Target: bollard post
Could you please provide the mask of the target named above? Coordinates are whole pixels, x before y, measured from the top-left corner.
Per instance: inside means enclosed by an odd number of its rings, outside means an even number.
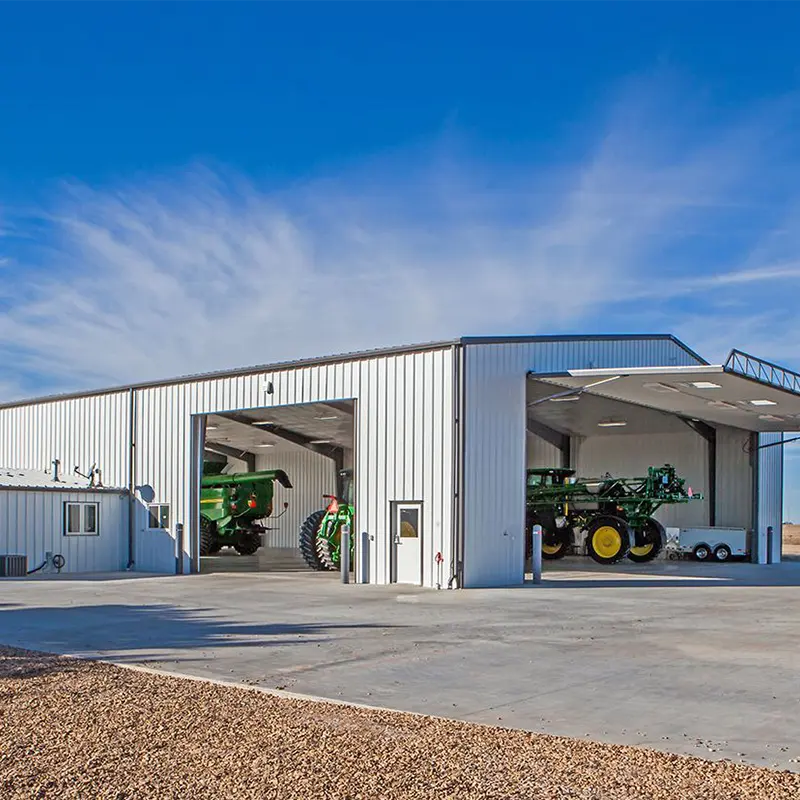
[[[340,556],[341,578],[343,584],[348,584],[350,575],[350,529],[349,525],[343,525],[341,530],[340,543]]]
[[[532,570],[534,583],[540,583],[542,574],[542,526],[537,524],[533,526],[531,534],[532,538]]]
[[[361,535],[360,568],[360,583],[369,584],[369,568],[370,542],[371,538],[367,531],[363,531]]]
[[[184,527],[183,523],[176,523],[175,528],[175,534],[177,545],[176,568],[176,574],[180,575],[184,574],[183,563],[184,541]]]

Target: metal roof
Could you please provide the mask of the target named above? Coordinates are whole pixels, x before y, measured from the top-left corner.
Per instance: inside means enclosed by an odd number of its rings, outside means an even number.
[[[140,389],[151,388],[208,380],[249,375],[273,371],[331,364],[402,354],[444,349],[448,347],[493,344],[529,343],[534,342],[597,341],[640,341],[663,340],[671,341],[702,364],[708,363],[672,334],[606,334],[588,335],[566,334],[562,335],[479,336],[467,336],[456,339],[372,349],[332,355],[193,374],[171,378],[119,385],[108,388],[61,393],[18,400],[0,404],[0,409],[85,397],[96,396]]]
[[[119,492],[127,490],[111,487],[91,486],[87,478],[76,475],[60,475],[58,481],[54,481],[52,473],[42,470],[11,468],[0,467],[0,489],[25,489],[66,491],[70,492],[81,491],[94,491]]]

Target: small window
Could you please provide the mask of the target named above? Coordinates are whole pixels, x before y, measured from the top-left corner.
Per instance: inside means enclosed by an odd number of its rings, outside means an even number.
[[[88,502],[68,502],[64,504],[65,509],[64,520],[64,535],[99,535],[99,504]]]
[[[148,525],[149,529],[168,529],[170,524],[170,508],[168,504],[154,504],[148,506]]]

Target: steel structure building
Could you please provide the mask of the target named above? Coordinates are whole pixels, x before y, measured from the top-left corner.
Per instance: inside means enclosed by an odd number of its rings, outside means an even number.
[[[800,378],[767,362],[734,353],[725,366],[712,366],[671,335],[581,336],[478,337],[247,368],[0,405],[0,465],[39,470],[58,458],[63,464],[100,467],[105,482],[129,491],[129,512],[124,540],[126,567],[144,571],[187,572],[199,569],[199,484],[204,453],[221,454],[240,469],[280,467],[288,471],[295,487],[287,496],[291,506],[270,537],[271,549],[294,549],[299,522],[321,502],[320,495],[334,491],[338,468],[354,468],[357,535],[357,579],[377,583],[406,580],[428,586],[479,587],[521,583],[524,570],[524,472],[526,465],[570,464],[583,472],[639,470],[649,463],[675,462],[709,498],[699,518],[669,519],[668,523],[737,525],[753,529],[763,561],[780,559],[779,535],[766,553],[767,527],[780,531],[782,495],[782,446],[782,431],[800,428]],[[419,570],[399,570],[396,513],[413,506],[420,512]],[[619,430],[597,427],[609,413],[626,416]],[[718,387],[713,399],[700,398],[692,383]],[[174,536],[178,522],[187,530],[181,548]],[[558,395],[573,393],[581,402],[557,403]],[[164,525],[152,525],[153,509],[166,515]]]

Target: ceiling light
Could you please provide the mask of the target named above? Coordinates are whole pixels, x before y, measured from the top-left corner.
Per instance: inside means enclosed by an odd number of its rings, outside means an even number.
[[[778,404],[774,401],[763,399],[759,399],[757,400],[753,400],[749,401],[751,405],[756,406],[772,406]]]
[[[217,430],[218,428],[218,426],[214,425],[207,425],[206,428],[206,430]]]
[[[253,421],[252,425],[263,426],[267,426],[274,425],[274,423],[270,421],[262,420],[258,420],[260,421]]]
[[[689,382],[691,386],[697,389],[716,389],[723,388],[719,384],[708,381],[697,381],[693,382]]]
[[[576,401],[580,399],[580,395],[578,394],[565,395],[567,396],[549,398],[550,402],[567,402]]]
[[[331,443],[331,440],[327,440],[322,439],[318,440],[312,440],[308,443],[318,445],[323,444],[327,444]]]
[[[627,422],[623,420],[605,420],[597,423],[598,427],[606,428],[615,427],[623,427],[627,425]]]
[[[783,422],[783,418],[775,415],[767,414],[762,415],[758,415],[760,420],[768,421]]]
[[[737,406],[731,403],[724,401],[718,401],[709,401],[708,406],[716,408],[721,408],[731,410],[739,410]]]
[[[271,448],[275,446],[275,445],[271,443],[267,443],[265,444],[260,444],[256,445],[256,447],[261,448]]]
[[[680,393],[679,389],[673,386],[662,383],[657,382],[653,383],[643,383],[644,388],[646,388],[656,392],[663,393]]]
[[[331,415],[327,416],[319,416],[315,417],[316,420],[323,421],[329,421],[338,419],[338,415]]]

